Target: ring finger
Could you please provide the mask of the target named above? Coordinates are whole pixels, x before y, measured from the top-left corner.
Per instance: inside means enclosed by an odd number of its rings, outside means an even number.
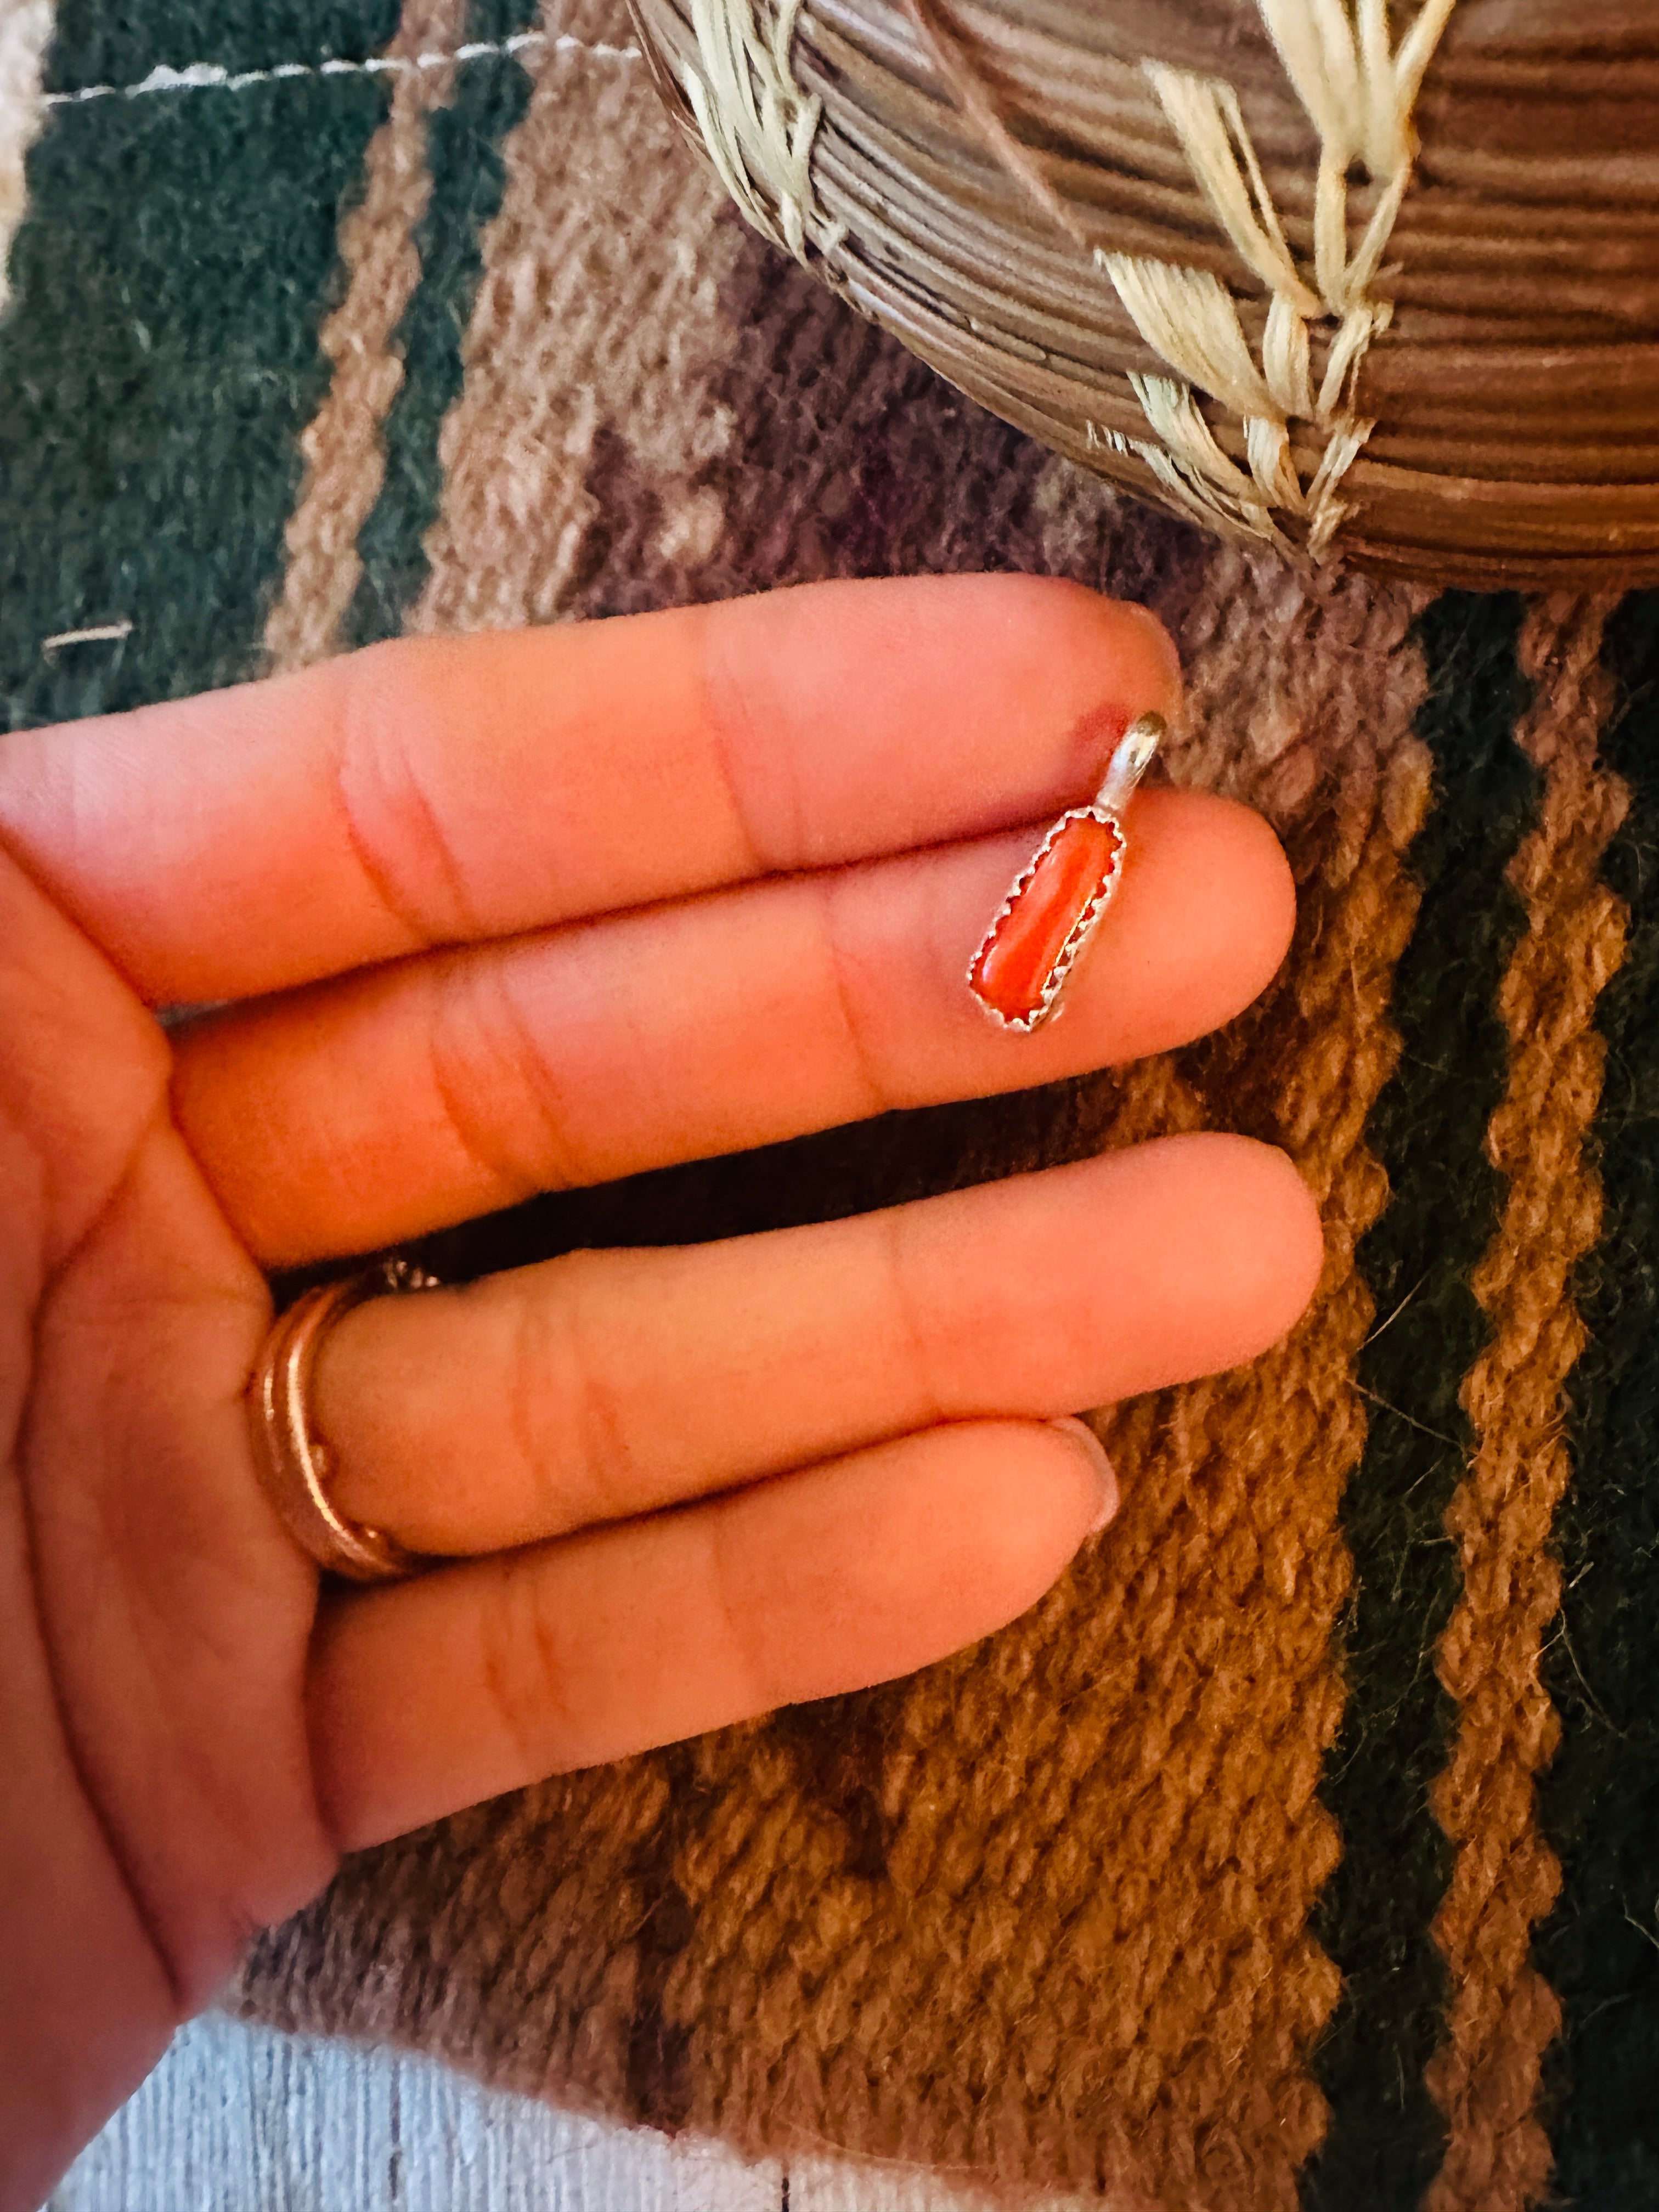
[[[646,1513],[932,1425],[1004,1416],[1045,1419],[1240,1363],[1273,1340],[1301,1310],[1319,1266],[1319,1232],[1311,1201],[1283,1155],[1241,1138],[1182,1137],[860,1218],[682,1249],[580,1253],[455,1291],[371,1301],[348,1313],[325,1341],[314,1382],[314,1418],[331,1453],[337,1506],[416,1551],[453,1554],[513,1547]]]

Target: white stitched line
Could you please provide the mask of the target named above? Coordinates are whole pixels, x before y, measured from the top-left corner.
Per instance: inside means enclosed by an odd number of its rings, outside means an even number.
[[[641,58],[640,48],[582,40],[571,34],[526,31],[498,42],[473,42],[448,52],[406,56],[380,55],[360,62],[330,59],[317,64],[284,63],[265,70],[234,73],[219,64],[201,62],[179,69],[158,64],[144,79],[130,85],[100,84],[46,95],[41,105],[50,107],[75,105],[112,97],[129,98],[207,88],[237,90],[249,86],[296,79],[407,73],[442,69],[456,64],[492,58],[512,58],[534,48],[547,47],[556,52],[577,52],[603,59],[632,62]]]
[[[70,630],[52,635],[41,641],[42,655],[49,655],[60,647],[78,644],[123,641],[132,633],[134,624],[131,618],[122,618],[112,623]]]

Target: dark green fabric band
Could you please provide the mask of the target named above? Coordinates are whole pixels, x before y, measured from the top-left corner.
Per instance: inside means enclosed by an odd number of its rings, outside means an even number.
[[[29,208],[11,255],[14,297],[0,349],[0,690],[9,725],[44,722],[191,692],[252,674],[283,560],[283,531],[303,470],[297,441],[328,383],[316,332],[335,276],[339,210],[358,190],[364,149],[386,105],[385,80],[351,73],[57,106],[28,161]],[[64,9],[48,66],[52,89],[139,82],[161,61],[174,68],[204,58],[237,70],[376,48],[396,27],[394,0],[270,9],[260,0],[197,0],[115,12],[84,1]],[[81,628],[131,623],[125,637],[52,648],[46,641]]]

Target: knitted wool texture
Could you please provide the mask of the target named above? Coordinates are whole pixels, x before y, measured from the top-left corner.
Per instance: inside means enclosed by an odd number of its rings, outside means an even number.
[[[553,1782],[351,1861],[315,1907],[254,1945],[236,1999],[257,2017],[417,2044],[506,2087],[785,2154],[798,2145],[935,2164],[996,2198],[1049,2194],[1203,2212],[1659,2205],[1659,1497],[1650,1472],[1659,1405],[1659,599],[1523,603],[1303,576],[1133,508],[979,411],[743,230],[658,109],[617,0],[571,0],[539,26],[517,0],[157,1],[140,12],[60,0],[52,42],[14,38],[0,85],[0,177],[27,165],[0,352],[0,682],[12,727],[180,694],[394,633],[593,617],[815,577],[1000,567],[1064,574],[1154,606],[1180,642],[1190,685],[1173,772],[1260,806],[1285,841],[1301,891],[1295,946],[1265,999],[1221,1036],[1137,1067],[543,1200],[429,1242],[422,1256],[454,1274],[601,1243],[678,1242],[841,1214],[1186,1127],[1240,1127],[1288,1150],[1322,1206],[1329,1255],[1318,1298],[1293,1337],[1255,1365],[1098,1416],[1125,1482],[1121,1517],[1042,1604],[994,1639],[909,1680]]]

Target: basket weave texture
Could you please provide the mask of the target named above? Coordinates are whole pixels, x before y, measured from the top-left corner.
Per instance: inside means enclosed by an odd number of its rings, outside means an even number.
[[[1377,324],[1333,409],[1273,408],[1284,447],[1254,471],[1248,380],[1236,351],[1205,380],[1201,348],[1159,349],[1155,312],[1135,312],[1107,264],[1198,274],[1211,307],[1219,283],[1255,371],[1271,358],[1273,289],[1228,234],[1176,120],[1176,95],[1243,128],[1215,160],[1251,199],[1254,165],[1295,273],[1314,291],[1320,161],[1345,155],[1287,66],[1285,38],[1317,34],[1312,0],[812,0],[780,21],[769,0],[635,0],[662,88],[702,143],[712,105],[729,132],[740,201],[789,245],[835,289],[988,407],[1089,469],[1224,530],[1380,572],[1476,586],[1638,582],[1659,576],[1659,19],[1648,0],[1427,0],[1426,70],[1402,95],[1397,204],[1363,300]],[[1360,129],[1344,170],[1347,246],[1356,255],[1390,182]],[[1304,300],[1313,391],[1344,338],[1340,303]],[[798,161],[779,168],[732,110],[769,94]],[[1385,9],[1354,0],[1354,82],[1363,94],[1364,23]],[[737,23],[744,52],[723,85],[717,48]],[[1407,6],[1386,35],[1403,55],[1419,12]]]

